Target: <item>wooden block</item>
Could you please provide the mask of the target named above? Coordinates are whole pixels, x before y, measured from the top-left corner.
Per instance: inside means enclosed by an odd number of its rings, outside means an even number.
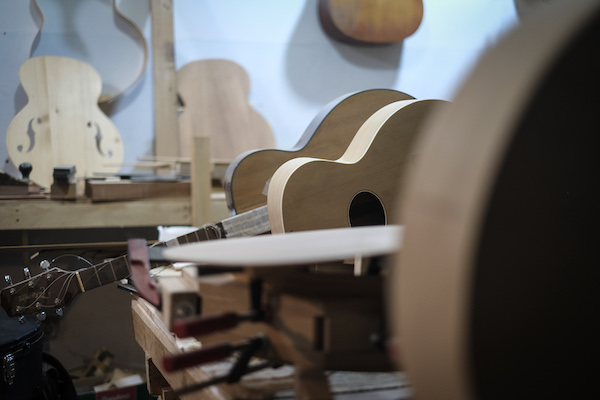
[[[173,321],[180,318],[189,317],[200,313],[200,299],[193,284],[180,276],[170,276],[166,277],[158,277],[158,283],[161,291],[162,303],[161,317],[164,324],[170,331]]]
[[[73,183],[65,182],[67,183],[59,182],[60,183],[54,182],[51,186],[51,198],[54,200],[74,200],[77,195],[77,184]]]
[[[152,24],[152,52],[154,95],[155,151],[156,156],[179,156],[178,116],[177,83],[175,67],[173,22],[173,0],[150,0]]]
[[[143,181],[121,180],[116,181],[106,180],[86,180],[85,195],[94,202],[111,201],[116,201],[171,197],[189,197],[191,189],[190,181]]]
[[[150,395],[157,396],[161,395],[164,388],[169,387],[169,384],[162,374],[158,369],[154,363],[153,359],[147,357],[146,364],[146,379],[148,391]]]
[[[192,184],[191,190],[192,200],[192,223],[196,226],[202,226],[210,221],[210,208],[211,180],[210,141],[210,137],[195,137],[190,138],[192,149],[191,178]]]

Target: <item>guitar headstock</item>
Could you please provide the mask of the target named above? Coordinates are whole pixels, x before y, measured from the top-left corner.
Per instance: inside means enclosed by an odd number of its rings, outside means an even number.
[[[6,275],[4,278],[8,286],[2,289],[0,293],[0,303],[10,317],[20,316],[28,314],[36,314],[37,318],[41,320],[45,319],[47,311],[52,311],[58,315],[62,315],[62,307],[68,305],[77,294],[81,292],[81,288],[79,284],[76,272],[68,271],[58,268],[48,268],[43,272],[32,277],[28,268],[24,268],[25,280],[14,284],[10,275]]]

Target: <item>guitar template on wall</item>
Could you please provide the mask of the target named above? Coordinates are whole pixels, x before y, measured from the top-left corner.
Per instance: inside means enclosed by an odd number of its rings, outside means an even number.
[[[101,103],[113,100],[131,88],[141,77],[146,69],[148,54],[146,40],[137,26],[119,11],[116,0],[34,0],[33,3],[40,14],[42,24],[31,48],[31,57],[50,55],[72,58],[86,62],[95,68],[102,78],[102,91],[98,101]]]
[[[79,177],[89,176],[96,172],[117,173],[123,160],[123,145],[120,135],[112,121],[100,110],[97,102],[101,92],[101,79],[97,72],[90,66],[83,62],[70,58],[51,56],[42,56],[28,59],[20,69],[20,79],[28,97],[28,103],[12,120],[7,131],[7,148],[11,159],[16,166],[24,162],[32,163],[33,168],[30,177],[33,181],[48,188],[53,180],[53,169],[59,164],[74,164]]]

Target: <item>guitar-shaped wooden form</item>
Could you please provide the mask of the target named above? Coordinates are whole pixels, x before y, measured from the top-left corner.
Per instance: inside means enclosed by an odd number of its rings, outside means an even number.
[[[402,100],[388,105],[375,112],[360,128],[344,154],[336,161],[303,157],[288,161],[277,170],[271,179],[267,198],[271,232],[276,233],[355,226],[382,225],[394,218],[393,211],[405,171],[415,157],[413,142],[421,132],[428,117],[446,102],[439,100]],[[307,215],[315,215],[319,218],[306,218]]]
[[[231,214],[241,213],[267,204],[266,190],[270,179],[276,170],[284,163],[294,158],[301,157],[311,157],[335,160],[342,156],[362,124],[375,112],[384,106],[396,101],[412,99],[414,97],[398,91],[386,89],[373,89],[343,95],[329,103],[311,122],[295,146],[289,150],[264,149],[242,153],[233,160],[227,169],[224,180],[224,187],[228,207]]]
[[[239,154],[250,150],[273,147],[275,142],[269,123],[247,102],[250,89],[250,79],[243,67],[232,61],[220,59],[209,59],[191,62],[183,66],[177,74],[178,93],[184,104],[184,110],[179,117],[180,156],[189,156],[193,136],[206,136],[210,138],[210,151],[213,164],[228,164]],[[216,175],[216,168],[213,177],[223,179]]]
[[[85,176],[97,172],[116,173],[123,158],[123,142],[113,122],[99,108],[97,102],[101,92],[101,79],[97,72],[90,66],[80,61],[68,58],[52,56],[42,56],[28,59],[20,69],[20,79],[29,99],[28,103],[12,120],[7,131],[7,150],[12,161],[16,166],[28,161],[33,167],[30,178],[42,186],[49,187],[52,182],[52,173],[55,166],[62,164],[75,164],[78,176]]]
[[[216,224],[209,224],[192,233],[171,241],[165,245],[243,236],[250,236],[264,233],[352,226],[385,224],[404,168],[412,154],[410,148],[428,115],[444,101],[434,100],[402,100],[385,106],[365,122],[343,156],[336,161],[306,158],[292,160],[283,165],[276,173],[269,187],[269,204],[231,217]],[[126,255],[102,264],[74,271],[64,271],[54,268],[49,271],[3,289],[0,295],[3,306],[11,316],[54,308],[68,304],[76,294],[129,276],[131,272]],[[375,207],[371,205],[373,197],[377,199]],[[363,193],[367,194],[366,202],[362,198]]]
[[[131,88],[137,83],[144,73],[147,65],[148,53],[146,41],[140,29],[119,10],[116,0],[35,0],[31,2],[40,13],[42,24],[31,47],[31,57],[46,56],[59,56],[77,59],[90,65],[102,76],[102,90],[98,102],[102,103],[112,101]]]
[[[353,44],[380,44],[398,42],[403,40],[413,34],[419,27],[423,17],[423,0],[319,0],[319,18],[322,26],[326,33],[336,40]]]

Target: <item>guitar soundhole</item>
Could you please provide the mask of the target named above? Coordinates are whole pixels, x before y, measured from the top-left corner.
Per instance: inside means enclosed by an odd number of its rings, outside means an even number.
[[[378,196],[371,192],[364,191],[356,194],[350,203],[349,210],[349,220],[350,226],[354,227],[361,226],[382,225],[386,225],[386,213],[382,202]]]

